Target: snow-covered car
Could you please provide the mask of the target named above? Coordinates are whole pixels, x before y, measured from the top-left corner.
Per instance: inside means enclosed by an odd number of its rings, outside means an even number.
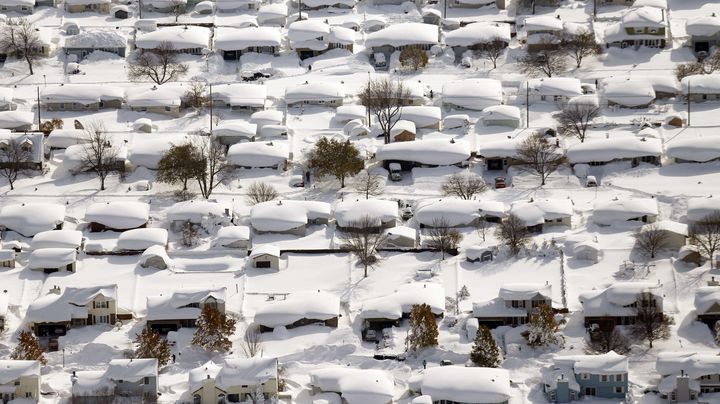
[[[390,179],[393,181],[402,181],[401,166],[399,163],[392,163],[390,164],[389,165]]]
[[[596,178],[593,176],[587,176],[586,181],[586,187],[597,187],[598,185]]]

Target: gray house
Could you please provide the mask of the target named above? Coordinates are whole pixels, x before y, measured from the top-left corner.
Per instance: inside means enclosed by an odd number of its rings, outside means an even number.
[[[529,321],[530,315],[538,309],[541,305],[552,306],[552,293],[550,284],[515,283],[503,285],[499,290],[498,297],[489,301],[473,304],[473,317],[477,318],[480,325],[484,325],[490,328],[509,325],[513,326],[525,324]]]
[[[80,404],[87,404],[109,402],[116,402],[115,397],[122,397],[129,402],[138,402],[149,403],[157,401],[158,391],[158,361],[154,358],[147,359],[114,359],[110,361],[105,371],[92,371],[74,372],[71,378],[72,384],[72,402]]]
[[[588,396],[609,399],[624,399],[628,390],[628,361],[626,357],[611,351],[602,355],[581,355],[556,357],[553,365],[544,375],[544,381],[543,390],[548,401],[555,403],[567,403]]]
[[[714,352],[662,352],[658,355],[656,363],[656,370],[662,377],[657,389],[661,396],[671,402],[686,402],[690,401],[707,402],[716,402],[716,399],[710,397],[706,400],[701,399],[703,394],[720,392],[720,357]]]
[[[146,321],[148,327],[164,335],[171,331],[176,331],[183,327],[193,328],[197,319],[200,315],[203,308],[207,306],[213,307],[222,313],[225,313],[226,287],[215,289],[191,289],[176,291],[175,293],[158,296],[147,296],[147,312]]]
[[[127,41],[124,35],[114,30],[94,30],[90,31],[84,31],[74,35],[65,38],[64,50],[66,55],[76,55],[78,61],[83,59],[92,52],[99,51],[116,54],[121,57],[126,57],[126,45]]]

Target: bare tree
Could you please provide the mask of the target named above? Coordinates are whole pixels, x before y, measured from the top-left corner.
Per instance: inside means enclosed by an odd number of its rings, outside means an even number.
[[[584,58],[593,55],[601,54],[602,49],[596,41],[594,33],[588,30],[583,30],[578,33],[567,35],[561,42],[562,49],[576,62],[576,67],[580,68]]]
[[[400,118],[402,108],[410,95],[409,90],[399,81],[394,81],[387,78],[370,80],[362,90],[359,95],[361,103],[368,109],[369,113],[374,114],[383,132],[385,143],[390,143],[390,132]]]
[[[675,71],[678,80],[681,80],[685,77],[692,75],[710,74],[720,69],[720,52],[716,52],[701,61],[696,61],[677,65]]]
[[[194,135],[192,143],[196,149],[196,153],[204,164],[205,169],[197,175],[196,179],[202,195],[205,199],[209,198],[215,188],[219,185],[222,180],[221,174],[226,171],[229,166],[226,160],[224,148],[218,141],[207,136]]]
[[[488,60],[493,63],[493,68],[497,68],[497,63],[504,53],[507,45],[504,41],[497,39],[482,45],[479,52],[482,57]]]
[[[548,77],[551,77],[565,71],[567,67],[566,57],[562,50],[550,48],[552,49],[543,49],[537,52],[531,53],[517,60],[518,67],[522,73],[530,75],[543,74]]]
[[[351,251],[358,259],[364,268],[364,277],[367,277],[368,272],[368,268],[372,267],[380,261],[380,257],[378,254],[378,249],[386,241],[386,235],[381,231],[377,232],[377,221],[368,215],[364,215],[360,219],[349,224],[348,229],[339,236],[342,243],[342,247]]]
[[[118,158],[118,148],[114,145],[110,136],[106,131],[104,123],[97,121],[85,125],[84,133],[86,138],[86,142],[83,146],[82,161],[82,170],[94,172],[99,177],[101,184],[100,190],[105,190],[105,182],[107,177],[112,173],[121,171],[120,162]]]
[[[635,313],[635,322],[632,326],[632,332],[635,337],[649,342],[649,347],[653,348],[653,342],[657,340],[664,340],[669,338],[671,334],[671,325],[675,323],[672,318],[664,313],[653,298],[644,296],[636,302]]]
[[[252,358],[256,356],[262,356],[262,341],[260,327],[254,324],[250,324],[246,329],[243,335],[243,338],[240,344],[242,350],[245,356],[249,358]]]
[[[445,180],[441,187],[443,195],[457,197],[466,200],[470,200],[476,195],[486,191],[488,188],[485,182],[481,176],[474,173],[454,173]]]
[[[187,7],[187,2],[184,0],[171,0],[170,4],[169,5],[170,9],[170,13],[175,17],[175,22],[178,22],[179,16],[180,16],[186,13]]]
[[[668,241],[668,233],[662,229],[655,223],[643,226],[634,233],[635,243],[642,253],[648,256],[652,259],[654,259],[658,251],[666,246]]]
[[[523,169],[528,172],[541,178],[541,185],[545,185],[546,179],[560,167],[565,162],[565,158],[560,147],[554,142],[549,142],[543,137],[539,135],[532,135],[525,139],[516,149],[517,158],[522,164]]]
[[[208,88],[207,83],[203,81],[196,79],[192,79],[189,84],[187,90],[183,96],[183,103],[193,108],[198,109],[206,106],[209,101]]]
[[[558,122],[558,131],[565,136],[573,136],[579,139],[581,143],[585,140],[587,130],[592,121],[600,115],[600,107],[596,104],[588,102],[574,102],[565,106],[555,117]]]
[[[17,19],[9,19],[5,24],[0,34],[0,51],[7,54],[12,54],[19,58],[24,58],[28,65],[30,75],[34,75],[34,63],[42,56],[43,45],[33,24],[25,18],[19,18]]]
[[[367,169],[361,172],[354,178],[353,185],[355,191],[364,195],[367,200],[371,196],[377,196],[382,194],[384,189],[384,179],[382,175],[373,174]]]
[[[157,48],[152,50],[141,51],[136,56],[128,69],[128,77],[132,80],[136,81],[138,80],[149,79],[158,85],[177,80],[188,72],[188,65],[179,62],[173,45],[169,42],[161,42]]]
[[[445,259],[446,253],[451,252],[457,249],[458,245],[462,239],[462,235],[455,229],[450,226],[449,222],[446,218],[443,217],[434,219],[428,233],[429,240],[427,246],[433,250],[441,252],[443,261]]]
[[[487,231],[489,227],[489,224],[486,218],[484,216],[479,218],[478,219],[476,223],[476,230],[479,237],[481,237],[483,242],[487,241],[486,240]]]
[[[251,184],[247,189],[246,195],[246,199],[249,204],[252,205],[273,200],[277,198],[279,194],[275,188],[271,185],[264,182],[256,181]]]
[[[24,143],[18,139],[9,139],[4,142],[0,142],[0,174],[7,179],[11,190],[14,190],[14,184],[17,179],[19,174],[26,164],[31,159],[32,153],[32,147]]]
[[[616,352],[617,354],[624,355],[630,351],[630,340],[617,328],[610,329],[599,329],[590,332],[590,338],[586,341],[585,348],[586,353],[593,355],[603,354],[612,351]]]
[[[426,51],[422,49],[414,47],[405,47],[401,52],[399,56],[399,60],[402,66],[417,71],[421,69],[426,67],[428,63],[428,56]]]
[[[715,254],[720,248],[720,211],[714,211],[698,221],[690,225],[689,232],[689,239],[690,243],[696,245],[710,261],[712,269],[715,265],[714,259]]]
[[[496,228],[496,237],[502,241],[508,248],[511,256],[516,256],[529,241],[530,239],[530,234],[525,223],[517,216],[513,214],[511,214],[500,222]]]

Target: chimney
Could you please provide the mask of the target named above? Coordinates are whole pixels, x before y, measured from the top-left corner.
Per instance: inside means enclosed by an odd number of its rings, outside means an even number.
[[[689,377],[681,369],[681,375],[677,377],[676,384],[676,402],[683,402],[690,401],[690,395]]]
[[[49,290],[49,294],[54,294],[59,295],[61,294],[61,290],[59,286],[55,285]]]
[[[716,281],[715,277],[713,276],[712,276],[710,281],[707,282],[707,285],[710,286],[720,286],[720,282]]]

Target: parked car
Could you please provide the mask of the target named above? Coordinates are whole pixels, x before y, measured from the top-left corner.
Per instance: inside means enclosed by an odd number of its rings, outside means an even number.
[[[401,181],[402,179],[402,175],[401,173],[402,169],[400,164],[398,163],[390,163],[389,166],[390,177],[391,181]]]
[[[495,180],[495,189],[497,189],[506,188],[506,181],[505,177],[496,177]]]
[[[598,185],[596,178],[593,176],[587,176],[586,179],[586,187],[597,187]]]

